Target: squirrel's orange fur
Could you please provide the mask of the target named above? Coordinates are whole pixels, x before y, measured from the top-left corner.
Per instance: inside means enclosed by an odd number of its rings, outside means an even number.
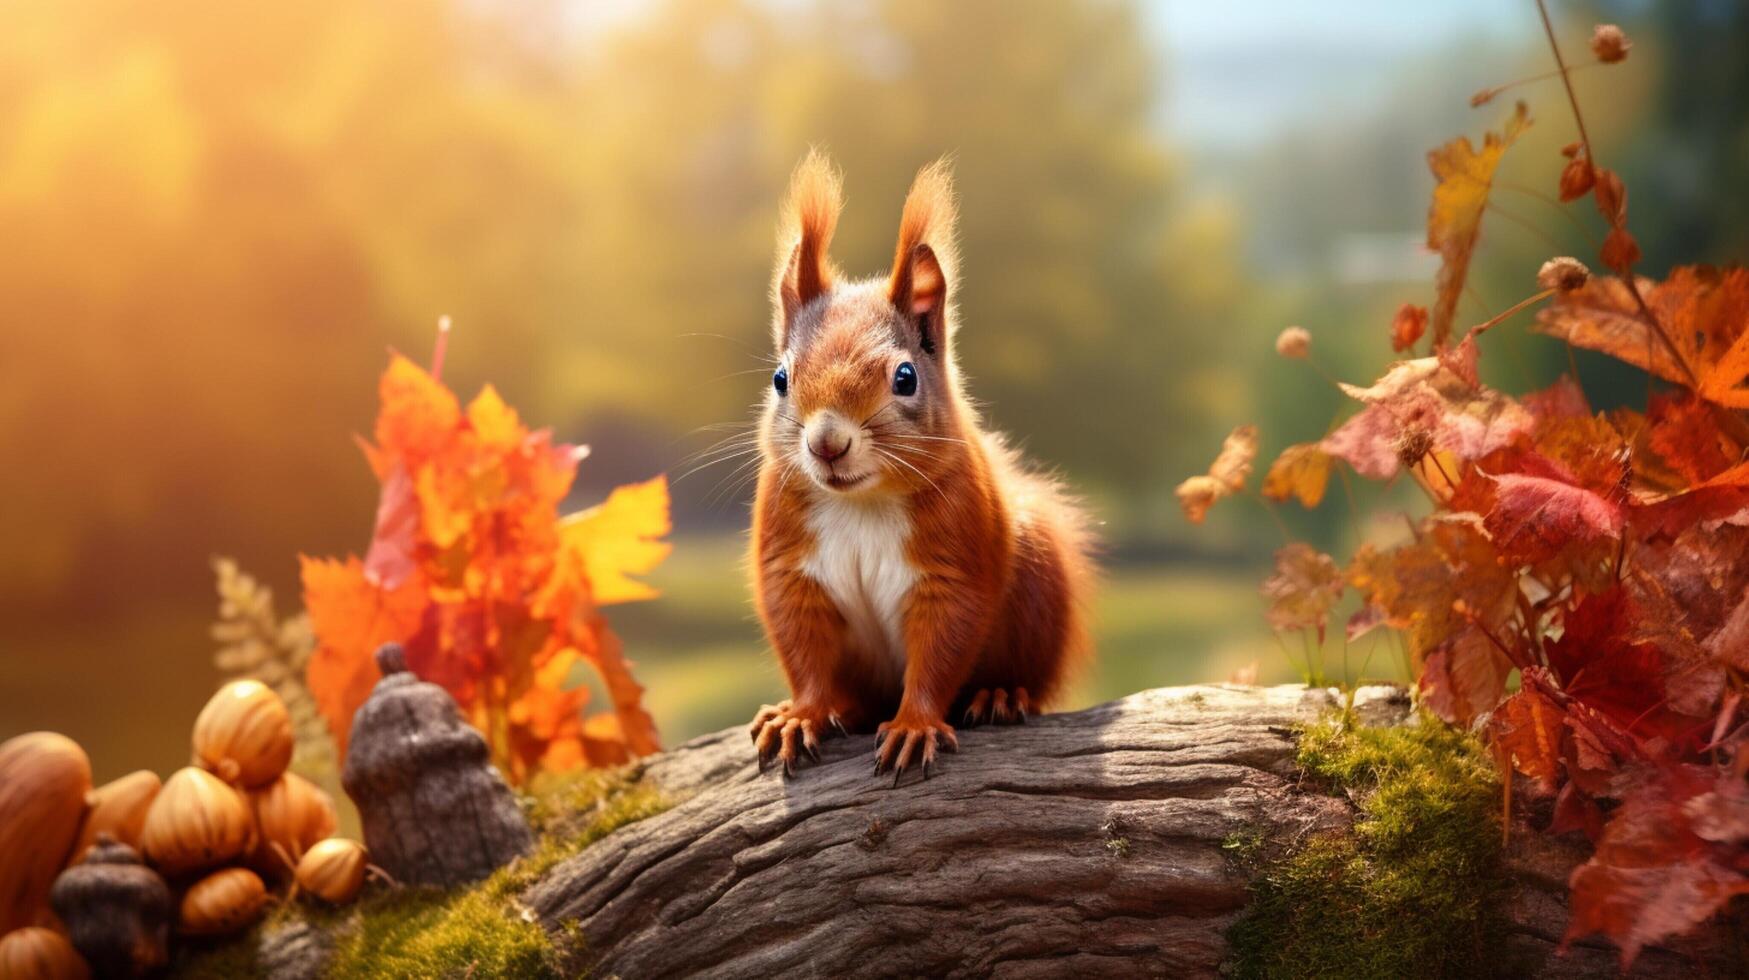
[[[787,772],[830,731],[878,729],[877,770],[932,763],[935,750],[957,746],[950,717],[1011,722],[1051,703],[1087,642],[1083,611],[1093,572],[1083,518],[1054,481],[1027,468],[998,435],[985,432],[962,390],[954,357],[955,206],[948,166],[938,162],[920,172],[904,204],[893,270],[886,278],[844,283],[826,253],[841,204],[840,179],[825,157],[811,152],[792,180],[780,238],[774,285],[774,339],[782,368],[765,403],[760,436],[763,456],[754,514],[752,561],[757,608],[789,683],[791,699],[762,709],[751,728],[761,759],[780,758]]]

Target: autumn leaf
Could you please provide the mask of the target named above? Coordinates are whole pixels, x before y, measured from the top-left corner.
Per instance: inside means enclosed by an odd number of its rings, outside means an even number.
[[[1221,451],[1207,473],[1191,477],[1182,482],[1175,491],[1186,517],[1193,523],[1201,523],[1214,502],[1241,491],[1251,471],[1257,450],[1258,428],[1253,425],[1244,425],[1233,430],[1224,441]]]
[[[423,584],[413,577],[390,589],[369,581],[360,562],[355,558],[343,560],[300,558],[305,608],[317,630],[318,646],[307,667],[307,685],[335,737],[338,757],[344,758],[353,715],[380,678],[373,659],[358,652],[372,652],[384,642],[405,640],[419,629],[428,604]]]
[[[379,397],[381,404],[375,430],[376,445],[382,451],[417,463],[440,451],[453,436],[460,418],[459,404],[453,393],[413,362],[395,353],[379,384]],[[378,467],[379,478],[387,471]]]
[[[1505,637],[1518,592],[1515,576],[1498,562],[1492,544],[1475,515],[1448,515],[1423,521],[1414,542],[1386,552],[1363,546],[1348,566],[1346,579],[1365,599],[1366,607],[1378,609],[1386,624],[1403,631],[1413,657],[1421,668],[1420,688],[1427,705],[1448,720],[1465,724],[1500,701],[1512,664],[1483,630]]]
[[[1451,334],[1457,304],[1464,288],[1469,264],[1477,242],[1495,171],[1506,150],[1530,124],[1527,106],[1521,100],[1500,134],[1488,132],[1480,151],[1463,135],[1428,153],[1428,164],[1437,182],[1427,218],[1427,247],[1441,256],[1442,261],[1437,280],[1437,297],[1429,318],[1435,348],[1444,346]]]
[[[1610,817],[1593,856],[1570,876],[1572,917],[1563,945],[1599,931],[1621,946],[1623,971],[1629,969],[1643,947],[1686,932],[1709,918],[1735,896],[1749,894],[1749,880],[1724,846],[1700,835],[1686,806],[1716,789],[1718,778],[1704,766],[1669,766],[1638,774],[1638,785],[1622,795],[1622,804]]]
[[[376,524],[366,560],[304,562],[305,600],[321,645],[309,668],[310,685],[342,745],[354,713],[376,681],[371,655],[378,643],[400,641],[412,672],[447,689],[492,746],[494,761],[517,783],[544,768],[625,762],[659,747],[653,722],[641,704],[642,692],[597,604],[650,598],[655,592],[631,576],[649,573],[669,552],[666,484],[661,478],[615,491],[603,505],[561,522],[557,508],[569,492],[584,453],[526,425],[490,385],[463,408],[447,388],[411,362],[396,355],[383,375],[375,443],[363,447],[382,484]],[[603,712],[588,715],[589,688],[577,684],[572,671],[589,668],[599,673],[612,701]],[[614,717],[611,727],[595,720],[604,714]]]
[[[1647,413],[1649,446],[1665,464],[1678,472],[1691,484],[1702,484],[1728,469],[1741,451],[1722,430],[1713,409],[1701,399],[1689,394],[1660,393],[1652,398]]]
[[[416,550],[420,516],[420,501],[405,465],[395,461],[391,466],[381,488],[375,525],[370,546],[364,562],[364,573],[368,582],[393,591],[407,580],[416,569]]]
[[[1663,702],[1663,665],[1660,651],[1650,643],[1633,641],[1638,610],[1625,590],[1618,587],[1601,594],[1588,595],[1566,615],[1562,635],[1545,646],[1548,665],[1560,681],[1562,691],[1608,719],[1624,732],[1634,733]]]
[[[1519,400],[1525,409],[1539,422],[1563,418],[1586,418],[1592,415],[1588,400],[1577,382],[1569,375],[1563,375],[1546,388],[1522,396]]]
[[[1405,302],[1395,314],[1391,328],[1391,339],[1392,349],[1400,354],[1412,348],[1425,332],[1429,316],[1427,308]]]
[[[1330,610],[1340,598],[1344,588],[1342,571],[1333,559],[1302,542],[1293,542],[1276,551],[1273,574],[1263,582],[1262,593],[1270,602],[1266,616],[1271,626],[1278,630],[1315,629],[1322,644]]]
[[[1485,517],[1485,524],[1501,555],[1518,564],[1533,564],[1553,558],[1572,546],[1619,538],[1624,520],[1621,507],[1592,491],[1558,478],[1511,473],[1492,478],[1495,485],[1494,507]]]
[[[1497,708],[1490,719],[1489,734],[1495,746],[1506,754],[1517,771],[1534,780],[1546,791],[1553,791],[1559,774],[1564,712],[1548,697],[1534,690],[1520,690]]]
[[[1474,626],[1469,626],[1442,641],[1425,655],[1419,685],[1422,703],[1448,723],[1466,726],[1474,719],[1492,710],[1503,696],[1512,665],[1487,636]]]
[[[1465,460],[1477,459],[1507,445],[1532,429],[1536,420],[1523,406],[1494,390],[1472,384],[1465,376],[1469,362],[1433,356],[1398,362],[1377,383],[1365,388],[1342,384],[1343,392],[1368,405],[1320,442],[1322,451],[1346,461],[1360,474],[1377,479],[1393,477],[1401,467],[1437,447]]]
[[[669,500],[665,477],[657,477],[647,482],[615,488],[604,503],[564,518],[560,523],[561,546],[581,553],[595,603],[603,605],[654,598],[656,590],[628,576],[649,573],[667,557],[673,545],[660,539],[670,533]]]
[[[1305,508],[1316,508],[1323,498],[1330,473],[1332,458],[1314,443],[1292,445],[1282,452],[1271,466],[1265,478],[1262,492],[1267,498],[1282,501],[1295,496]]]
[[[1618,277],[1594,277],[1582,288],[1558,295],[1538,316],[1535,329],[1587,349],[1602,352],[1674,383],[1696,386],[1698,393],[1714,403],[1736,408],[1749,408],[1749,390],[1742,386],[1749,369],[1749,271],[1741,269],[1717,270],[1707,267],[1677,267],[1663,283],[1640,277],[1636,283],[1647,308],[1643,312],[1626,283]],[[1658,334],[1659,327],[1669,339],[1668,345]]]

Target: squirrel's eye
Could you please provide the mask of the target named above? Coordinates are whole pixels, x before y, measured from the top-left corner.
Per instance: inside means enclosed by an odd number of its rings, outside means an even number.
[[[893,382],[893,393],[900,396],[912,396],[916,394],[917,388],[917,376],[913,365],[909,362],[902,362],[896,370]]]
[[[788,381],[787,368],[780,368],[773,374],[772,383],[775,390],[780,397],[787,395],[788,385]]]

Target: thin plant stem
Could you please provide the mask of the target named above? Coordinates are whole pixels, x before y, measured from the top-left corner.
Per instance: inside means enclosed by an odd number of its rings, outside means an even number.
[[[1537,0],[1537,7],[1573,113],[1588,167],[1591,172],[1594,185],[1597,171],[1596,159],[1584,122],[1582,112],[1566,65],[1558,44],[1547,9],[1546,0]],[[1624,264],[1623,268],[1615,270],[1629,290],[1643,316],[1688,380],[1689,388],[1699,387],[1698,377],[1646,302],[1632,273],[1631,264]],[[1648,369],[1651,362],[1648,356]]]
[[[1547,289],[1532,295],[1522,300],[1485,322],[1472,328],[1473,333],[1479,335],[1504,321],[1517,313],[1550,297],[1555,293],[1556,289]]]
[[[1553,253],[1558,254],[1563,251],[1563,246],[1545,231],[1529,219],[1515,212],[1507,210],[1491,200],[1486,206],[1486,210],[1510,221],[1537,238]]]

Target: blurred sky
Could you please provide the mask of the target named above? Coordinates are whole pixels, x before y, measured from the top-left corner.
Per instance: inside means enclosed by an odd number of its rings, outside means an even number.
[[[1153,39],[1166,56],[1169,69],[1162,77],[1161,125],[1179,142],[1203,150],[1244,150],[1266,145],[1287,132],[1333,113],[1354,116],[1376,111],[1391,95],[1389,80],[1412,70],[1411,62],[1457,43],[1478,41],[1505,46],[1521,44],[1541,29],[1527,0],[1357,0],[1313,3],[1300,0],[1251,0],[1232,3],[1156,0],[1143,7]]]

